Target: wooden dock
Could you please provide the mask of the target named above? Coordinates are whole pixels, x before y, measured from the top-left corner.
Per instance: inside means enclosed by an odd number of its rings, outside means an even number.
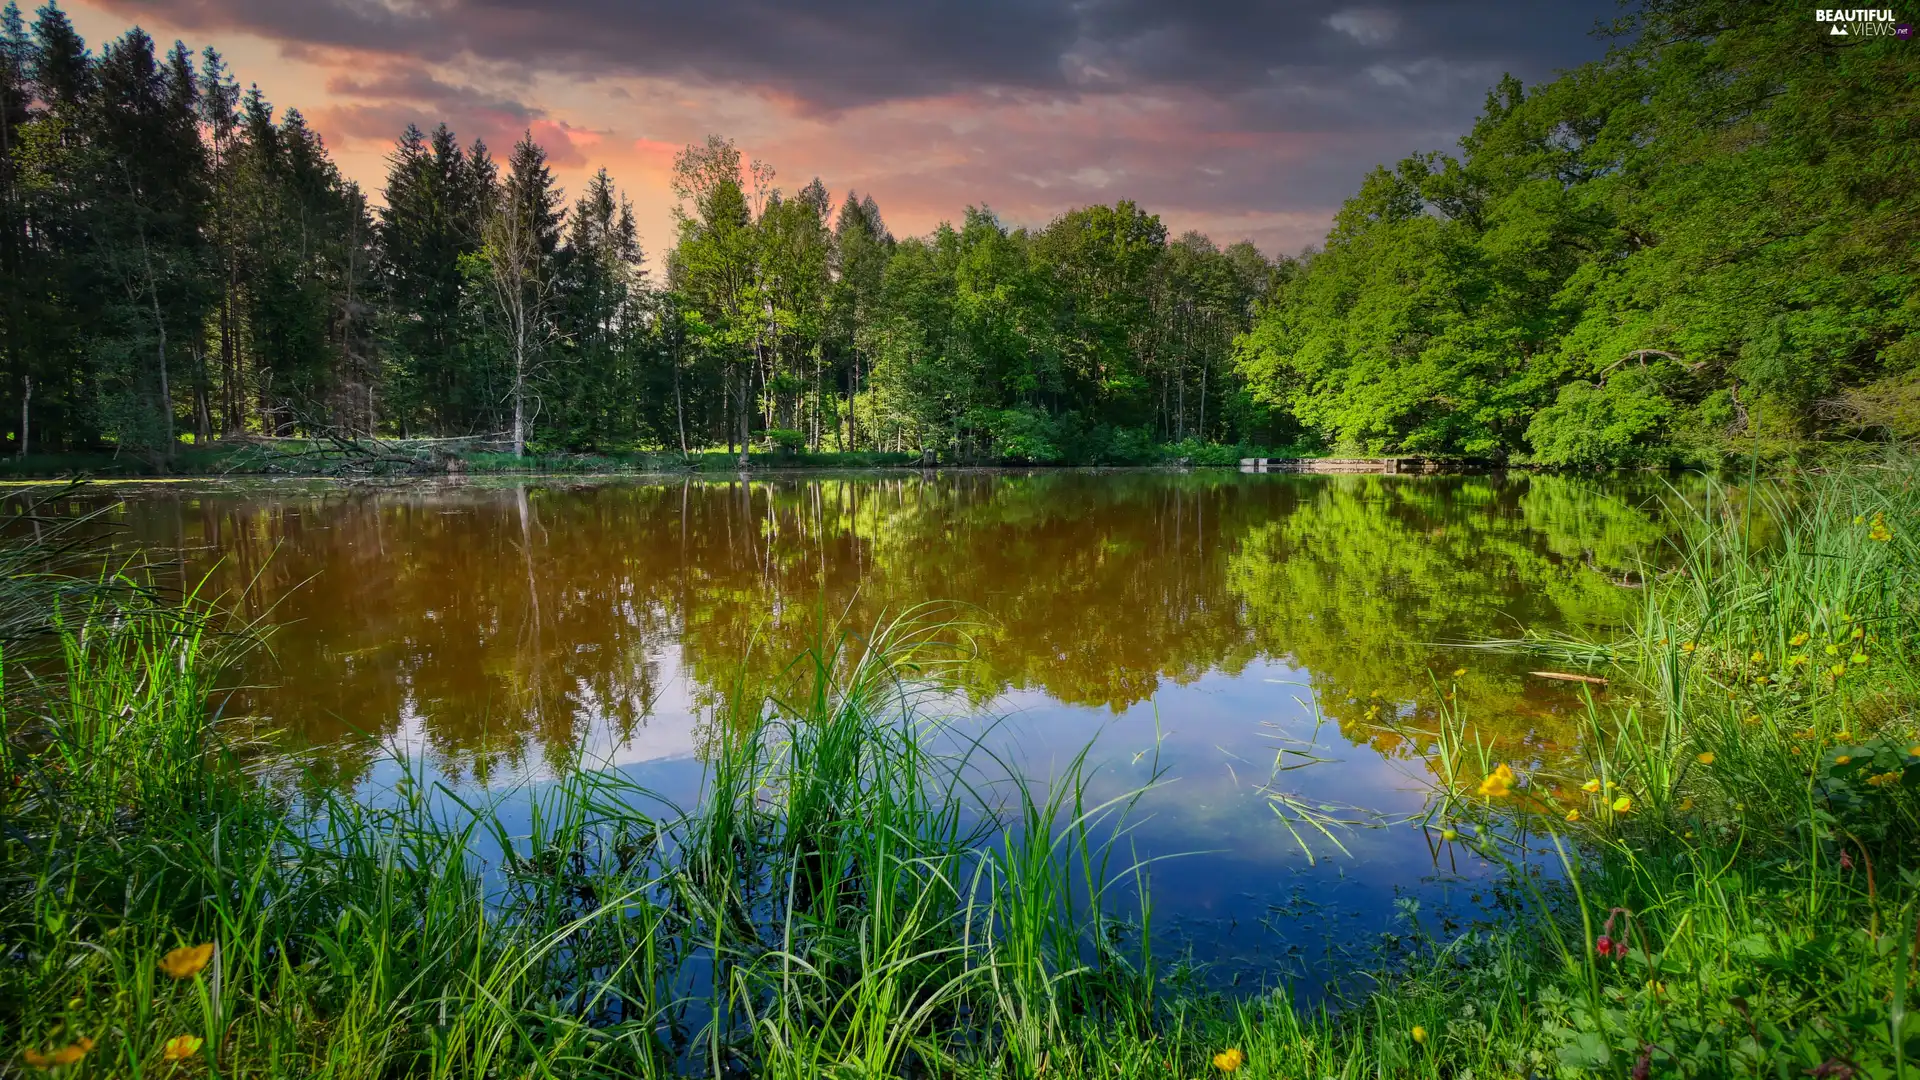
[[[1442,471],[1439,463],[1424,458],[1412,457],[1392,457],[1388,458],[1241,458],[1240,466],[1241,472],[1321,474],[1430,474]]]

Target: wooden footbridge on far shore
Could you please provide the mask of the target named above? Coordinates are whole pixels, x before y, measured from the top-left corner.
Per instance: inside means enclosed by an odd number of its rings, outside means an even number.
[[[1388,457],[1384,458],[1243,458],[1240,462],[1241,472],[1327,474],[1427,474],[1477,470],[1464,469],[1459,465],[1418,457]]]

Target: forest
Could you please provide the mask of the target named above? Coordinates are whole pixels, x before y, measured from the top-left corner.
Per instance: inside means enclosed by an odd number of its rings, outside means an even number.
[[[884,450],[960,462],[1228,462],[1246,446],[1296,453],[1408,453],[1579,468],[1711,460],[1732,450],[1920,434],[1920,44],[1819,34],[1800,8],[1741,0],[1652,0],[1620,20],[1605,58],[1528,89],[1506,78],[1453,154],[1420,153],[1364,177],[1319,248],[1282,258],[1169,228],[1130,200],[1073,209],[1042,227],[1013,226],[982,205],[922,237],[895,237],[871,194],[834,194],[817,178],[793,191],[719,135],[685,148],[673,164],[677,232],[664,255],[644,253],[628,200],[603,168],[570,203],[531,135],[500,157],[443,126],[398,132],[382,191],[368,194],[342,175],[301,113],[244,89],[215,50],[165,49],[138,28],[92,51],[56,4],[0,17],[0,422],[12,454],[111,450],[164,464],[183,447],[276,436],[345,440],[469,438],[508,452]]]

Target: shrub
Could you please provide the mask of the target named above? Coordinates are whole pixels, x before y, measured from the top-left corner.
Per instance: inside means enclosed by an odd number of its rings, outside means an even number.
[[[1659,390],[1651,375],[1638,368],[1619,371],[1599,386],[1579,381],[1562,388],[1555,403],[1539,411],[1529,426],[1526,437],[1533,449],[1532,462],[1553,467],[1606,468],[1635,464],[1646,459],[1663,434],[1674,405]]]

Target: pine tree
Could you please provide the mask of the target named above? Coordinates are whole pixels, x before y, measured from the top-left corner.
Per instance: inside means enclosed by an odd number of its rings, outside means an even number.
[[[29,450],[32,373],[26,364],[32,347],[28,339],[35,309],[34,261],[30,256],[28,221],[20,187],[23,170],[22,135],[31,117],[28,66],[32,58],[32,47],[18,3],[9,2],[0,13],[0,379],[5,387],[19,392],[19,421],[15,435],[17,455],[24,456]]]
[[[462,263],[480,253],[482,225],[496,200],[497,173],[483,143],[477,142],[465,153],[444,124],[429,136],[410,126],[389,158],[389,172],[378,229],[385,338],[390,349],[389,404],[402,431],[423,430],[444,434],[469,433],[497,419],[498,393],[482,352],[476,348],[477,328],[467,296],[467,272]]]
[[[567,446],[589,449],[638,435],[640,423],[637,400],[641,392],[641,374],[637,367],[645,333],[645,269],[630,202],[618,193],[604,168],[596,173],[571,213],[566,243],[560,254],[560,335],[564,342],[563,361],[550,366],[543,395],[555,412],[552,428]]]
[[[92,236],[86,267],[102,293],[101,322],[90,330],[86,347],[94,376],[96,418],[121,446],[147,449],[163,461],[171,455],[177,434],[172,374],[192,367],[181,361],[198,348],[212,297],[203,227],[208,206],[206,157],[197,126],[198,88],[190,55],[177,44],[162,65],[155,57],[152,39],[136,28],[110,45],[98,61],[95,97],[87,115],[86,182],[91,198],[86,218]]]

